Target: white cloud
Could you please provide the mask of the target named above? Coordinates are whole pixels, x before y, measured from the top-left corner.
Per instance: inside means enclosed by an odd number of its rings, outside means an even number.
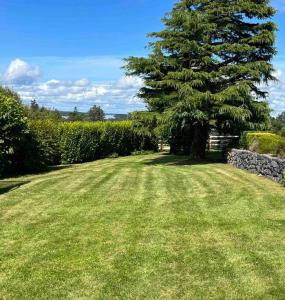
[[[19,93],[25,103],[29,103],[32,99],[36,99],[42,105],[49,107],[54,107],[61,110],[71,110],[74,106],[83,111],[89,109],[92,105],[97,104],[101,106],[105,111],[113,113],[126,113],[131,111],[144,109],[145,106],[141,100],[135,96],[143,83],[140,78],[133,77],[123,77],[112,83],[101,83],[93,82],[85,78],[73,81],[69,80],[59,80],[53,79],[45,82],[35,83],[28,85],[24,84],[20,85],[14,85],[13,89]]]
[[[141,88],[144,84],[143,80],[139,77],[133,76],[125,76],[121,78],[115,83],[115,87],[119,89],[129,89],[129,88],[133,89],[137,89]]]
[[[279,80],[281,80],[283,73],[281,69],[277,69],[273,72],[273,76],[277,78]]]
[[[28,85],[33,83],[39,79],[41,75],[41,71],[39,67],[40,66],[37,66],[31,65],[26,62],[22,60],[17,58],[18,59],[13,60],[8,67],[4,75],[4,82],[7,83],[18,85],[18,84],[23,85]]]
[[[274,74],[274,76],[279,80],[276,82],[270,82],[267,86],[263,86],[263,89],[267,91],[268,93],[268,100],[271,108],[272,108],[274,116],[275,115],[277,115],[284,111],[285,111],[285,78],[284,73],[281,69],[277,69]]]
[[[91,83],[90,82],[88,79],[85,78],[75,81],[75,85],[80,86],[87,86]]]

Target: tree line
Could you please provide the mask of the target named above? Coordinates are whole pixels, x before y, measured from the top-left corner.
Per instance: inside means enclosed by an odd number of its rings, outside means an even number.
[[[73,111],[67,114],[65,119],[62,114],[59,110],[55,109],[50,109],[39,105],[36,100],[32,100],[29,105],[25,106],[26,114],[28,118],[33,120],[42,119],[48,119],[58,121],[64,121],[62,120],[71,121],[101,121],[105,120],[105,113],[101,107],[96,105],[92,106],[87,113],[83,113],[78,111],[76,106]]]

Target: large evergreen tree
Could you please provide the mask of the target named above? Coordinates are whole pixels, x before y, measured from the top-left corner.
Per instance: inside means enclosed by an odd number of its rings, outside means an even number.
[[[271,61],[276,51],[274,47],[276,26],[270,19],[276,13],[267,0],[181,0],[163,20],[166,29],[149,35],[155,40],[150,44],[151,54],[146,58],[131,57],[127,59],[127,74],[141,76],[145,81],[145,87],[141,89],[139,96],[143,98],[147,104],[149,111],[161,114],[167,119],[170,125],[170,140],[173,152],[181,150],[197,157],[204,157],[210,126],[214,126],[224,132],[238,132],[245,129],[255,128],[269,121],[269,109],[265,99],[266,93],[260,89],[260,84],[275,79],[272,75],[273,69]]]

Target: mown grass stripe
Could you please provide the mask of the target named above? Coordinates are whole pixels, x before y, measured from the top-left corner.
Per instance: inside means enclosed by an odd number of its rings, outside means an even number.
[[[285,251],[285,208],[284,189],[271,181],[222,164],[190,164],[187,158],[153,154],[104,160],[72,167],[41,175],[21,177],[16,180],[29,180],[29,183],[0,196],[0,269],[0,298],[31,299],[84,298],[91,299],[249,299],[284,299]]]

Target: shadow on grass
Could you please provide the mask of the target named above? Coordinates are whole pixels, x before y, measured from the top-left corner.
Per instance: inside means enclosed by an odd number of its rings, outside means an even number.
[[[29,183],[31,181],[5,181],[1,182],[0,180],[0,195],[7,193],[12,190],[14,190],[25,184]]]
[[[36,172],[39,174],[48,173],[52,172],[66,169],[71,167],[73,165],[59,165],[55,166],[51,166],[47,167],[47,169],[42,171]]]
[[[159,157],[145,161],[144,164],[149,165],[161,165],[178,166],[191,165],[208,164],[221,163],[225,163],[225,160],[220,152],[214,153],[212,152],[207,154],[207,158],[205,159],[193,159],[187,156],[179,155],[173,155],[166,153]]]
[[[72,166],[70,165],[60,165],[56,166],[50,166],[44,169],[40,170],[20,171],[22,172],[16,171],[12,171],[4,176],[3,179],[16,178],[24,176],[37,175],[42,175],[47,174],[51,172],[57,171],[69,168]]]

